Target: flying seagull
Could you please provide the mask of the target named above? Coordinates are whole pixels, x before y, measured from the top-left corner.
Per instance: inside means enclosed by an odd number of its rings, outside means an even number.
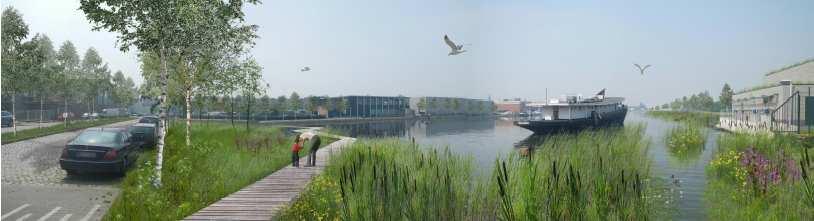
[[[310,67],[306,66],[304,67],[299,71],[304,72],[309,71],[312,69]]]
[[[464,45],[457,45],[453,42],[450,39],[446,34],[444,37],[444,39],[445,43],[449,46],[451,50],[448,55],[448,56],[460,54],[466,52],[466,50],[462,50],[463,46]]]
[[[645,70],[651,66],[652,65],[646,65],[642,67],[641,65],[637,64],[634,63],[634,66],[638,68],[642,76],[643,75],[644,75]]]

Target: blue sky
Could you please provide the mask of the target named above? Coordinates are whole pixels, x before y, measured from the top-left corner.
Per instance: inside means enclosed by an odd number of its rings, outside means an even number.
[[[706,90],[717,96],[723,83],[727,82],[737,89],[761,84],[764,73],[814,56],[814,27],[814,1],[470,1],[304,1],[267,1],[247,9],[248,22],[260,25],[259,38],[252,54],[264,68],[264,77],[272,86],[270,93],[275,96],[296,91],[301,94],[326,95],[373,94],[377,95],[490,97],[497,98],[523,97],[533,100],[544,99],[546,87],[551,96],[567,93],[589,94],[608,87],[608,96],[626,96],[629,103],[660,104],[681,96]],[[83,50],[93,44],[113,67],[134,75],[139,73],[134,53],[123,54],[115,50],[113,34],[91,31],[75,1],[3,1],[19,9],[34,32],[46,32],[57,43],[69,38]],[[463,55],[447,56],[448,49],[441,39],[447,33],[454,41],[465,44],[469,51]],[[641,77],[633,66],[633,62],[653,64],[646,75]],[[298,72],[302,66],[312,66],[311,72]]]

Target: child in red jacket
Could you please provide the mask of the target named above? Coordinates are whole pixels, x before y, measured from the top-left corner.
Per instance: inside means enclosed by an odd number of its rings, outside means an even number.
[[[297,167],[299,167],[299,152],[302,148],[301,140],[299,135],[298,134],[295,138],[294,143],[291,150],[292,152],[292,166]]]

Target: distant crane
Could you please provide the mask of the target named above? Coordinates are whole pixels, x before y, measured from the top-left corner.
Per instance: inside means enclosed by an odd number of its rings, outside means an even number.
[[[641,75],[644,75],[645,70],[650,67],[652,66],[648,64],[649,65],[642,66],[638,64],[634,63],[634,66],[637,67],[640,72]]]

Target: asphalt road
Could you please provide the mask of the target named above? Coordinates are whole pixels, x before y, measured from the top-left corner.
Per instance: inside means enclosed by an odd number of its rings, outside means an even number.
[[[97,220],[101,219],[119,192],[117,185],[121,180],[119,176],[103,174],[90,174],[68,177],[64,171],[59,167],[58,159],[65,144],[80,132],[76,131],[58,134],[2,145],[2,203],[1,207],[2,220]],[[107,126],[125,126],[136,122],[135,120],[112,124]]]
[[[24,130],[30,129],[37,128],[40,126],[42,127],[46,127],[55,125],[63,123],[64,122],[44,122],[40,125],[36,122],[18,122],[17,125],[17,130],[18,132]],[[10,132],[14,131],[13,127],[2,127],[2,133]]]

